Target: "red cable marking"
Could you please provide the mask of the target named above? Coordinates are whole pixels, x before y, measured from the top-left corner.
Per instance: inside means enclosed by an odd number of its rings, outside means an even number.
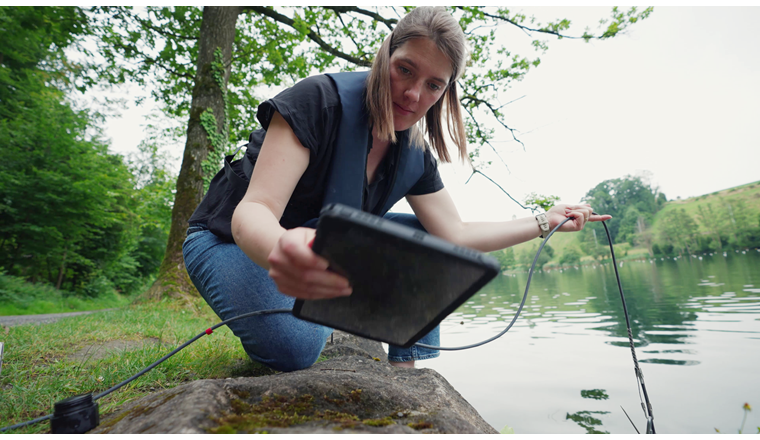
[[[205,330],[205,332],[207,335],[211,335],[213,332],[214,331],[210,328],[209,328]]]

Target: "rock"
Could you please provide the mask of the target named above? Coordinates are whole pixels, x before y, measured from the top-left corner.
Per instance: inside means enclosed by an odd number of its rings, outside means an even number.
[[[322,355],[329,359],[304,370],[267,376],[199,380],[146,396],[104,419],[100,426],[91,433],[311,433],[497,433],[442,376],[433,370],[396,368],[390,365],[380,343],[336,331],[334,343],[328,343]]]

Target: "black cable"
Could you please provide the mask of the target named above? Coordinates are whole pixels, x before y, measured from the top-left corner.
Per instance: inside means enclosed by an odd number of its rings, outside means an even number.
[[[197,335],[171,352],[128,379],[101,393],[93,397],[93,400],[97,400],[105,396],[127,384],[149,371],[172,356],[198,339],[208,334],[209,335],[216,329],[231,322],[248,317],[266,314],[291,313],[293,309],[270,309],[268,310],[256,311],[240,315],[221,322],[202,332]]]
[[[54,416],[51,414],[45,416],[25,422],[10,426],[2,428],[0,428],[0,432],[3,432],[27,426],[46,420],[50,419]]]
[[[618,286],[624,313],[631,352],[634,365],[634,369],[638,384],[643,392],[646,404],[642,401],[642,408],[647,419],[647,423],[646,434],[656,434],[653,420],[652,406],[649,400],[645,385],[642,371],[639,366],[636,354],[635,349],[625,297],[624,296],[613,246],[611,236],[606,223],[602,222],[607,236]]]
[[[149,371],[203,336],[212,334],[215,329],[220,327],[236,320],[258,315],[284,313],[291,313],[293,309],[271,309],[267,310],[257,311],[240,315],[221,322],[200,333],[188,341],[139,372],[128,379],[93,397],[93,400],[97,400],[128,384]],[[0,428],[0,432],[3,432],[23,427],[52,418],[54,414],[50,414],[45,416],[26,422],[2,428]]]

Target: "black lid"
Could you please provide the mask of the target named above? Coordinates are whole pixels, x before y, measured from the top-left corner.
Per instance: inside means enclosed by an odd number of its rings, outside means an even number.
[[[81,395],[73,396],[63,400],[59,401],[54,404],[54,414],[57,415],[80,410],[94,405],[91,393]]]

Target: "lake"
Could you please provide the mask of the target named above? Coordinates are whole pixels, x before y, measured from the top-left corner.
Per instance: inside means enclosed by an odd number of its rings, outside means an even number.
[[[636,433],[620,407],[624,408],[642,433],[647,425],[640,403],[621,302],[612,264],[535,273],[523,312],[513,328],[501,338],[476,349],[442,353],[438,359],[419,362],[418,367],[432,368],[442,374],[498,431],[508,424],[517,434],[609,432],[615,434]],[[752,404],[743,433],[757,433],[760,422],[760,252],[753,250],[699,256],[618,263],[636,345],[636,350],[653,410],[657,433],[714,433],[716,427],[723,433],[736,433],[742,423],[744,402]],[[480,341],[502,331],[512,318],[523,295],[528,273],[499,276],[440,324],[443,346],[459,346]]]

